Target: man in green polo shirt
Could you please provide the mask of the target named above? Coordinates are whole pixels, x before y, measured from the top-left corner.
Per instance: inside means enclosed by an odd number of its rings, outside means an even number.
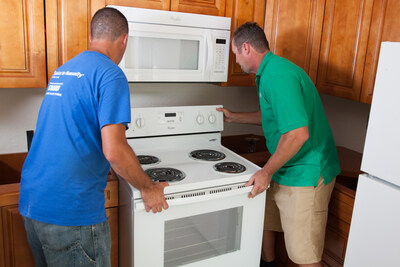
[[[251,177],[246,186],[254,185],[249,197],[254,197],[268,188],[264,225],[264,231],[261,266],[274,266],[275,262],[274,248],[275,232],[284,232],[286,248],[290,259],[301,266],[322,266],[321,259],[323,250],[329,201],[336,177],[340,172],[340,168],[336,148],[330,127],[317,91],[312,81],[302,69],[288,60],[275,55],[269,50],[269,45],[264,32],[257,24],[248,22],[244,24],[235,31],[232,37],[232,50],[236,57],[236,61],[246,73],[256,73],[256,81],[259,98],[260,109],[254,112],[236,113],[224,108],[217,109],[224,113],[224,119],[228,122],[246,123],[262,125],[268,150],[272,155],[264,167]]]

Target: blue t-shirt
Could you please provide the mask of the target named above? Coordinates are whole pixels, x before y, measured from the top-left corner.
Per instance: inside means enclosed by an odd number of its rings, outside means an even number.
[[[106,221],[104,192],[107,182],[107,176],[110,166],[102,151],[101,128],[108,124],[126,124],[130,122],[130,99],[128,82],[122,70],[105,55],[91,51],[85,51],[58,68],[53,75],[50,81],[40,109],[35,133],[30,149],[22,170],[19,205],[19,210],[22,215],[38,221],[60,225],[72,226],[96,224]]]

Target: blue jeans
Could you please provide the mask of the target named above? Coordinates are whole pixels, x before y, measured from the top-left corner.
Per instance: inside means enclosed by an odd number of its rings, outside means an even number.
[[[108,221],[94,225],[82,226],[62,226],[36,221],[23,216],[24,222],[29,244],[33,253],[35,262],[37,267],[47,266],[62,267],[88,266],[105,267],[110,267],[110,262],[111,240]]]

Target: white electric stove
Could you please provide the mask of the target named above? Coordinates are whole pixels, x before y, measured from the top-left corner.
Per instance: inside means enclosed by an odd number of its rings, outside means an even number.
[[[234,266],[255,266],[259,265],[262,238],[265,198],[265,193],[249,200],[248,195],[252,187],[243,187],[259,167],[221,145],[221,132],[223,128],[223,113],[216,111],[217,106],[182,106],[180,107],[166,107],[136,108],[132,109],[132,122],[126,133],[129,145],[133,148],[144,170],[153,181],[166,181],[170,184],[163,190],[170,208],[156,214],[145,212],[140,192],[124,180],[120,178],[120,263],[125,266],[214,266],[218,264]]]

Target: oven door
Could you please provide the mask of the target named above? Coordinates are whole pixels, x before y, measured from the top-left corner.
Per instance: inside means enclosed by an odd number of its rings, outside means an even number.
[[[213,194],[202,195],[201,191],[190,193],[191,197],[169,200],[169,209],[157,214],[151,212],[147,213],[144,209],[143,203],[136,203],[133,215],[134,227],[133,237],[134,241],[134,266],[163,266],[167,267],[182,266],[259,266],[262,238],[265,201],[265,192],[252,199],[247,198],[252,187],[242,187],[238,189],[226,191],[220,189]]]

